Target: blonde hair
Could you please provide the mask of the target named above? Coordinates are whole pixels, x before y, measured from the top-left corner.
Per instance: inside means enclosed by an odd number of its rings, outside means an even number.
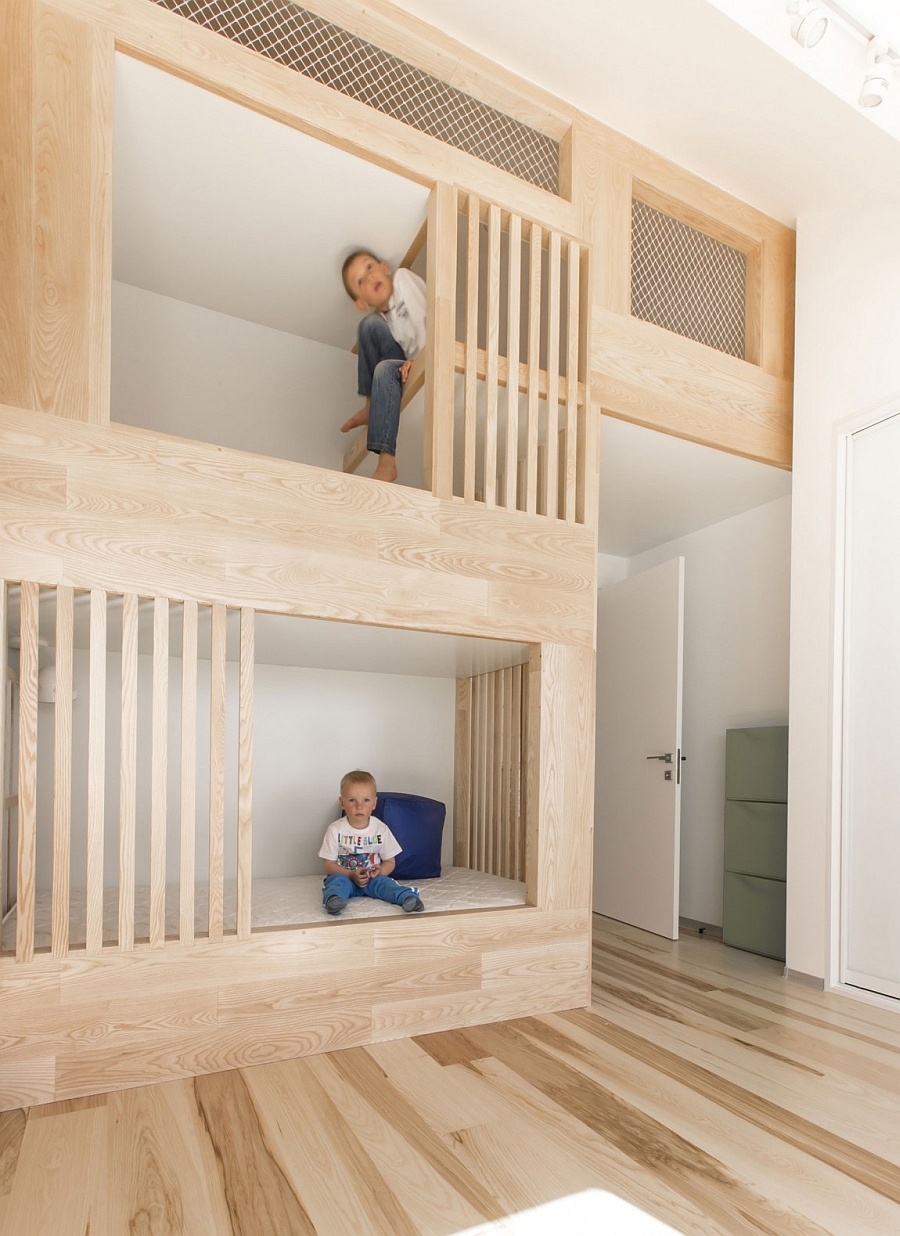
[[[367,785],[371,786],[372,790],[377,793],[377,787],[375,779],[370,772],[358,769],[347,773],[342,778],[340,784],[340,797],[344,798],[350,786],[357,785]]]

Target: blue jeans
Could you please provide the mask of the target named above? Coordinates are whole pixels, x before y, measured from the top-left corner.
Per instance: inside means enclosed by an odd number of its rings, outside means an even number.
[[[323,887],[323,905],[332,894],[347,900],[354,897],[363,896],[373,897],[399,906],[408,896],[417,896],[417,890],[400,884],[389,876],[381,875],[370,879],[365,886],[359,886],[349,877],[336,874],[331,874],[325,877]]]
[[[358,325],[358,386],[359,394],[370,399],[367,441],[367,448],[370,452],[395,456],[403,385],[398,371],[407,358],[380,315],[376,313],[363,318]]]

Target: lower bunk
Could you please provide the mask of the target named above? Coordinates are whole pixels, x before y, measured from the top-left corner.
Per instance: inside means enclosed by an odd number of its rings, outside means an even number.
[[[427,913],[496,908],[525,905],[525,883],[461,867],[446,868],[440,878],[398,882],[419,889]],[[328,917],[322,904],[322,876],[317,874],[252,880],[252,930],[338,921]],[[36,893],[34,917],[34,944],[36,953],[51,948],[53,898],[50,889]],[[401,911],[395,906],[367,897],[352,897],[341,916],[341,921],[401,915]],[[73,889],[69,905],[69,943],[74,949],[85,944],[86,933],[84,892]],[[118,888],[112,885],[103,891],[103,938],[105,946],[118,942]],[[134,893],[134,927],[136,942],[148,938],[150,919],[150,886],[138,886]],[[226,934],[236,931],[237,883],[233,879],[224,881],[223,929]],[[166,937],[177,938],[179,923],[179,884],[166,885]],[[206,932],[208,920],[207,884],[197,884],[194,899],[194,933],[199,938]],[[2,952],[14,952],[16,937],[16,910],[14,906],[2,921]]]

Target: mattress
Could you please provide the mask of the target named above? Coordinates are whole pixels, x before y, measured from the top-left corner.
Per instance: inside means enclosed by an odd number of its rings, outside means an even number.
[[[439,879],[399,882],[419,889],[427,913],[521,905],[525,903],[525,883],[458,867],[446,868]],[[254,879],[251,900],[253,929],[330,920],[322,904],[322,877],[318,875]],[[404,914],[398,907],[367,897],[351,898],[340,920]],[[51,892],[47,890],[36,893],[35,918],[35,948],[49,948],[51,941]],[[84,891],[73,891],[70,900],[70,947],[85,944],[85,916]],[[118,889],[114,886],[104,889],[104,941],[112,943],[117,940]],[[139,939],[149,935],[149,887],[141,886],[135,889],[135,936]],[[178,884],[168,884],[166,890],[166,934],[172,936],[178,935]],[[224,891],[224,931],[234,931],[236,918],[236,881],[226,881]],[[204,934],[207,928],[207,887],[199,884],[195,890],[195,932]],[[14,907],[2,920],[2,950],[14,950],[17,912]]]

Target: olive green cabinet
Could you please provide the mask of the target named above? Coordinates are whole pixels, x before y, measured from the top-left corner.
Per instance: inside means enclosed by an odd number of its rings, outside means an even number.
[[[787,779],[787,726],[730,729],[726,733],[726,781],[723,910],[723,935],[725,944],[782,960],[785,956]]]

